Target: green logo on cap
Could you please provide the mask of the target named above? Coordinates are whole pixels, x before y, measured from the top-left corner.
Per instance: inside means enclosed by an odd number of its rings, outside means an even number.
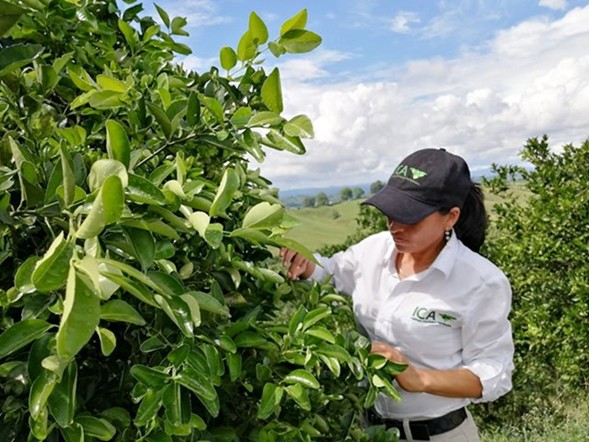
[[[418,185],[420,184],[419,182],[423,177],[427,176],[427,172],[417,168],[404,165],[399,165],[394,172],[393,176],[410,181]]]

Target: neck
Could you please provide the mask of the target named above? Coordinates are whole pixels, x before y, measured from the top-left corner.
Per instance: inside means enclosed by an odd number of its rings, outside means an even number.
[[[398,252],[395,263],[397,272],[401,278],[404,278],[423,271],[430,267],[437,257],[445,245],[446,242],[443,240],[424,251],[418,252]]]

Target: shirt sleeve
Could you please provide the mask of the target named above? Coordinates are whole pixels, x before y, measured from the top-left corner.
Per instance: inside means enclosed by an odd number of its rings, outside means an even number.
[[[356,262],[358,251],[356,247],[352,246],[346,250],[335,254],[331,258],[324,257],[318,254],[314,254],[320,265],[316,266],[314,271],[310,279],[317,281],[324,281],[328,276],[332,276],[332,282],[339,292],[347,295],[351,295],[355,286],[355,275],[357,267]]]
[[[464,366],[478,376],[483,387],[482,396],[471,401],[475,403],[492,401],[507,393],[512,387],[512,378],[514,347],[511,327],[508,317],[511,306],[511,289],[507,278],[502,274],[492,280],[482,284],[479,290],[472,299],[471,310],[468,315],[468,321],[463,327],[463,354]]]

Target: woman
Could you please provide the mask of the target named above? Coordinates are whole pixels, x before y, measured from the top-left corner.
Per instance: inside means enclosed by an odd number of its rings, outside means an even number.
[[[288,269],[288,277],[321,280],[331,274],[337,290],[352,296],[355,314],[360,327],[365,330],[372,343],[372,352],[381,354],[393,361],[407,364],[406,370],[396,376],[394,382],[402,397],[398,403],[383,395],[378,398],[370,420],[374,424],[383,424],[400,428],[401,440],[464,441],[479,441],[477,429],[466,407],[469,403],[492,401],[510,391],[514,349],[508,316],[511,302],[511,289],[505,275],[489,261],[477,253],[485,238],[486,218],[481,189],[471,181],[469,168],[463,159],[442,149],[422,149],[406,157],[395,170],[384,188],[364,202],[378,208],[388,218],[388,232],[378,233],[329,258],[317,256],[319,266],[293,251],[285,249],[281,251],[284,264]]]

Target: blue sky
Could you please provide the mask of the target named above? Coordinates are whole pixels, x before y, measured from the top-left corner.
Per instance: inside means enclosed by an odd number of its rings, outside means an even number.
[[[278,66],[281,72],[286,116],[304,113],[313,121],[316,137],[306,142],[307,154],[302,156],[272,151],[261,165],[262,174],[282,189],[370,183],[377,179],[386,180],[397,163],[410,152],[423,147],[443,147],[464,157],[474,171],[488,167],[491,163],[514,164],[519,162],[518,153],[528,138],[548,134],[555,149],[567,143],[578,144],[589,137],[589,2],[572,0],[335,0],[273,0],[159,0],[158,4],[171,15],[187,17],[189,37],[183,40],[194,52],[180,61],[190,68],[201,72],[218,63],[218,51],[223,46],[234,47],[247,27],[249,12],[254,11],[266,22],[271,36],[276,36],[282,23],[305,7],[308,11],[308,28],[322,36],[323,42],[317,50],[305,55],[289,55],[267,61],[268,66]],[[145,2],[145,12],[156,17],[152,4]]]

